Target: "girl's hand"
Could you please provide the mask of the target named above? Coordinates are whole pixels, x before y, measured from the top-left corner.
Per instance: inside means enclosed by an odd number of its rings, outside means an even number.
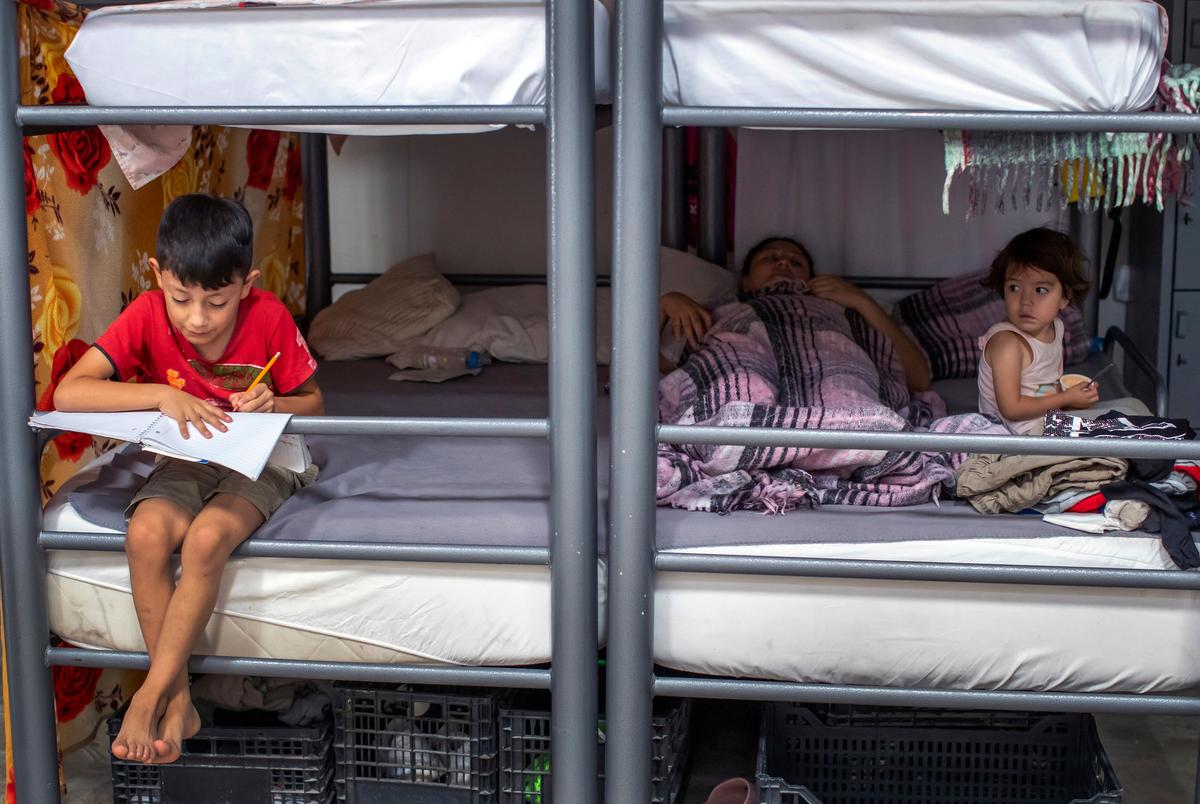
[[[266,384],[260,383],[248,391],[232,394],[229,399],[236,412],[274,412],[275,406],[275,397],[272,391]]]
[[[660,300],[660,319],[664,319],[676,337],[685,338],[689,346],[695,349],[712,325],[711,314],[702,306],[683,293],[670,292],[663,295]]]
[[[1063,391],[1063,404],[1064,408],[1081,409],[1090,408],[1099,401],[1098,385],[1094,382],[1079,383]]]
[[[233,420],[228,414],[210,403],[202,400],[178,389],[168,386],[162,386],[164,390],[162,398],[158,405],[158,409],[178,424],[182,438],[188,439],[190,435],[187,424],[191,423],[204,438],[212,438],[208,425],[222,432],[226,432],[228,428],[224,423]]]
[[[842,306],[862,313],[864,306],[875,304],[870,296],[863,290],[847,280],[839,276],[827,275],[821,275],[808,280],[808,291],[816,297],[831,301]]]

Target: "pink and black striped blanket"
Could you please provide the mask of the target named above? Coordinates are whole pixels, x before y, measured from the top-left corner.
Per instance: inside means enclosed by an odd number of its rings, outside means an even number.
[[[809,429],[1007,433],[1005,429],[976,414],[947,417],[940,399],[934,393],[909,394],[901,364],[888,339],[869,326],[861,316],[834,303],[804,294],[797,285],[777,284],[718,308],[704,343],[687,357],[682,366],[662,379],[659,386],[659,419],[661,423]],[[964,455],[860,450],[662,444],[657,453],[657,497],[659,505],[721,513],[744,509],[775,513],[822,504],[901,506],[935,501],[944,487],[953,487],[953,471]]]

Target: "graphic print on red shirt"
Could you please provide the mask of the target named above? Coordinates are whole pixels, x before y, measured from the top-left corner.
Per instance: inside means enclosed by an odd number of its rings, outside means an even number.
[[[278,395],[288,395],[312,376],[318,366],[287,308],[272,293],[253,287],[248,296],[241,300],[232,336],[221,357],[213,361],[206,360],[169,320],[162,290],[152,290],[141,293],[94,344],[109,358],[119,380],[168,384],[228,411],[233,408],[228,398],[234,393],[244,391],[276,352],[281,355],[263,381]]]

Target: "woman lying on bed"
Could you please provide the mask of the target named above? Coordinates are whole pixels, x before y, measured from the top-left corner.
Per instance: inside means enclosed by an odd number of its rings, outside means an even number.
[[[706,309],[682,294],[668,293],[660,301],[660,322],[691,347],[681,365],[660,380],[658,398],[659,421],[666,424],[803,429],[895,431],[925,429],[941,432],[1007,432],[977,414],[944,418],[944,405],[929,390],[931,373],[919,348],[866,293],[840,277],[812,275],[812,260],[801,244],[786,238],[769,238],[753,248],[744,262],[741,295]],[[919,504],[936,498],[952,479],[956,455],[852,449],[775,448],[688,444],[659,446],[656,495],[660,505],[722,513],[742,509],[777,512],[820,503],[887,506]]]
[[[929,390],[931,381],[930,369],[920,347],[900,329],[886,311],[865,292],[844,278],[830,275],[814,276],[812,259],[806,248],[798,241],[785,237],[770,237],[761,241],[747,253],[742,266],[741,290],[750,293],[780,282],[793,282],[818,298],[830,301],[860,314],[867,324],[889,339],[902,365],[909,390],[914,392]],[[668,292],[660,299],[660,332],[669,324],[676,338],[686,341],[690,348],[696,349],[712,324],[712,314],[701,305],[686,295],[678,292]]]

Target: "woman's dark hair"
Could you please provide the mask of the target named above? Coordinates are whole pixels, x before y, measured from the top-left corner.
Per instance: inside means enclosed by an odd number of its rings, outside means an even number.
[[[762,240],[750,249],[743,261],[741,273],[743,277],[748,275],[754,259],[773,242],[784,242],[795,246],[802,254],[808,262],[811,273],[815,275],[815,264],[808,250],[798,241],[789,237],[781,236],[771,236]]]
[[[253,225],[249,214],[239,201],[195,192],[173,199],[164,212],[157,232],[156,257],[163,269],[169,271],[183,285],[198,285],[207,290],[214,290],[227,286],[237,277],[245,278],[251,270],[253,238]]]
[[[1016,235],[994,258],[987,276],[981,281],[982,285],[1003,295],[1005,283],[1011,270],[1023,267],[1033,267],[1053,274],[1061,283],[1064,295],[1069,303],[1078,303],[1086,294],[1091,284],[1084,273],[1082,255],[1069,236],[1061,232],[1046,228],[1035,228]]]

